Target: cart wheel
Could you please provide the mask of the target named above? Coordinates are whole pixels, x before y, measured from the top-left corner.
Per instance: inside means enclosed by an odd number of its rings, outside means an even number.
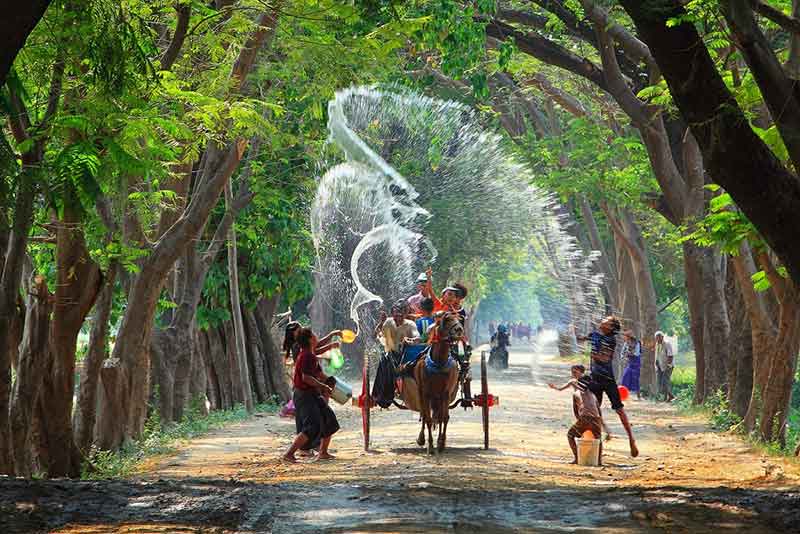
[[[361,404],[362,424],[362,430],[364,441],[364,450],[368,452],[370,443],[370,415],[371,401],[369,385],[370,383],[370,375],[367,361],[365,359],[362,376],[363,381],[362,388]]]
[[[489,396],[487,370],[486,356],[485,352],[481,352],[481,393],[483,398],[482,409],[482,418],[484,437],[484,449],[488,451],[489,445]]]

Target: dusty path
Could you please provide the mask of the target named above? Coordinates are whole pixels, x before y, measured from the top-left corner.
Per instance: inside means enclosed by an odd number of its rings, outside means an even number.
[[[569,394],[550,391],[544,384],[565,379],[567,365],[549,361],[532,365],[544,356],[527,349],[514,349],[508,371],[490,373],[490,390],[501,397],[501,406],[492,410],[490,451],[483,451],[480,411],[452,410],[446,454],[431,458],[413,444],[419,426],[415,414],[394,409],[373,414],[373,453],[363,453],[359,413],[351,407],[335,407],[343,429],[333,440],[336,462],[286,465],[276,460],[292,438],[295,423],[266,415],[195,441],[137,481],[99,483],[37,482],[0,482],[0,492],[14,496],[16,504],[0,501],[0,527],[3,531],[108,532],[175,532],[372,533],[419,532],[493,533],[569,531],[639,532],[644,531],[699,532],[735,530],[747,532],[797,531],[800,518],[800,470],[795,462],[763,457],[735,438],[711,433],[700,420],[678,416],[672,407],[629,400],[628,407],[642,455],[633,460],[615,414],[605,414],[618,437],[606,446],[605,468],[572,467],[564,435],[572,419]]]

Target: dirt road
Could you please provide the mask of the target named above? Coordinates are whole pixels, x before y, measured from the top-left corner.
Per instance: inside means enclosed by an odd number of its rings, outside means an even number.
[[[800,519],[800,471],[794,461],[764,457],[736,438],[711,433],[700,420],[677,415],[673,407],[632,400],[627,404],[642,455],[630,459],[620,423],[612,412],[605,415],[617,437],[605,447],[605,468],[588,468],[569,465],[570,455],[564,436],[572,418],[570,394],[548,390],[546,382],[566,379],[568,365],[553,362],[530,348],[513,348],[509,370],[490,373],[490,390],[501,398],[501,405],[491,411],[491,442],[489,451],[483,451],[480,411],[452,410],[447,452],[431,458],[413,443],[419,428],[416,415],[395,409],[374,413],[372,453],[363,453],[359,413],[352,407],[335,407],[343,430],[333,438],[335,462],[286,465],[277,460],[293,436],[294,422],[267,414],[193,442],[136,480],[117,482],[0,482],[0,527],[3,531],[102,532],[173,532],[382,533],[420,532],[435,533],[587,532],[600,529],[604,532],[702,532],[735,530],[749,532],[797,531]]]

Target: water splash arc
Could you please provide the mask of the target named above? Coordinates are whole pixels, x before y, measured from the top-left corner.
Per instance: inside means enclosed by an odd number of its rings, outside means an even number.
[[[465,105],[431,98],[400,87],[354,87],[339,91],[329,105],[329,142],[344,154],[321,176],[312,209],[312,231],[317,254],[315,291],[338,315],[350,318],[361,331],[367,317],[358,316],[363,306],[409,296],[417,273],[442,253],[444,259],[457,247],[468,250],[471,242],[480,241],[484,246],[494,240],[519,243],[532,262],[543,264],[568,298],[572,316],[597,315],[600,276],[592,266],[597,254],[584,252],[565,222],[564,211],[551,195],[534,186],[532,171],[513,157],[500,136],[486,130],[479,116]],[[431,242],[427,235],[433,223],[453,230],[453,243]],[[445,199],[459,198],[459,206],[450,206]]]

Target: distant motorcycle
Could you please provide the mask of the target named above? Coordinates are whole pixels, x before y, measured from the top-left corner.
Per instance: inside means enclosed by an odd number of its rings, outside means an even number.
[[[510,344],[510,342],[507,330],[501,325],[496,333],[492,335],[490,343],[491,349],[488,364],[497,369],[508,369],[509,354],[507,348]]]

